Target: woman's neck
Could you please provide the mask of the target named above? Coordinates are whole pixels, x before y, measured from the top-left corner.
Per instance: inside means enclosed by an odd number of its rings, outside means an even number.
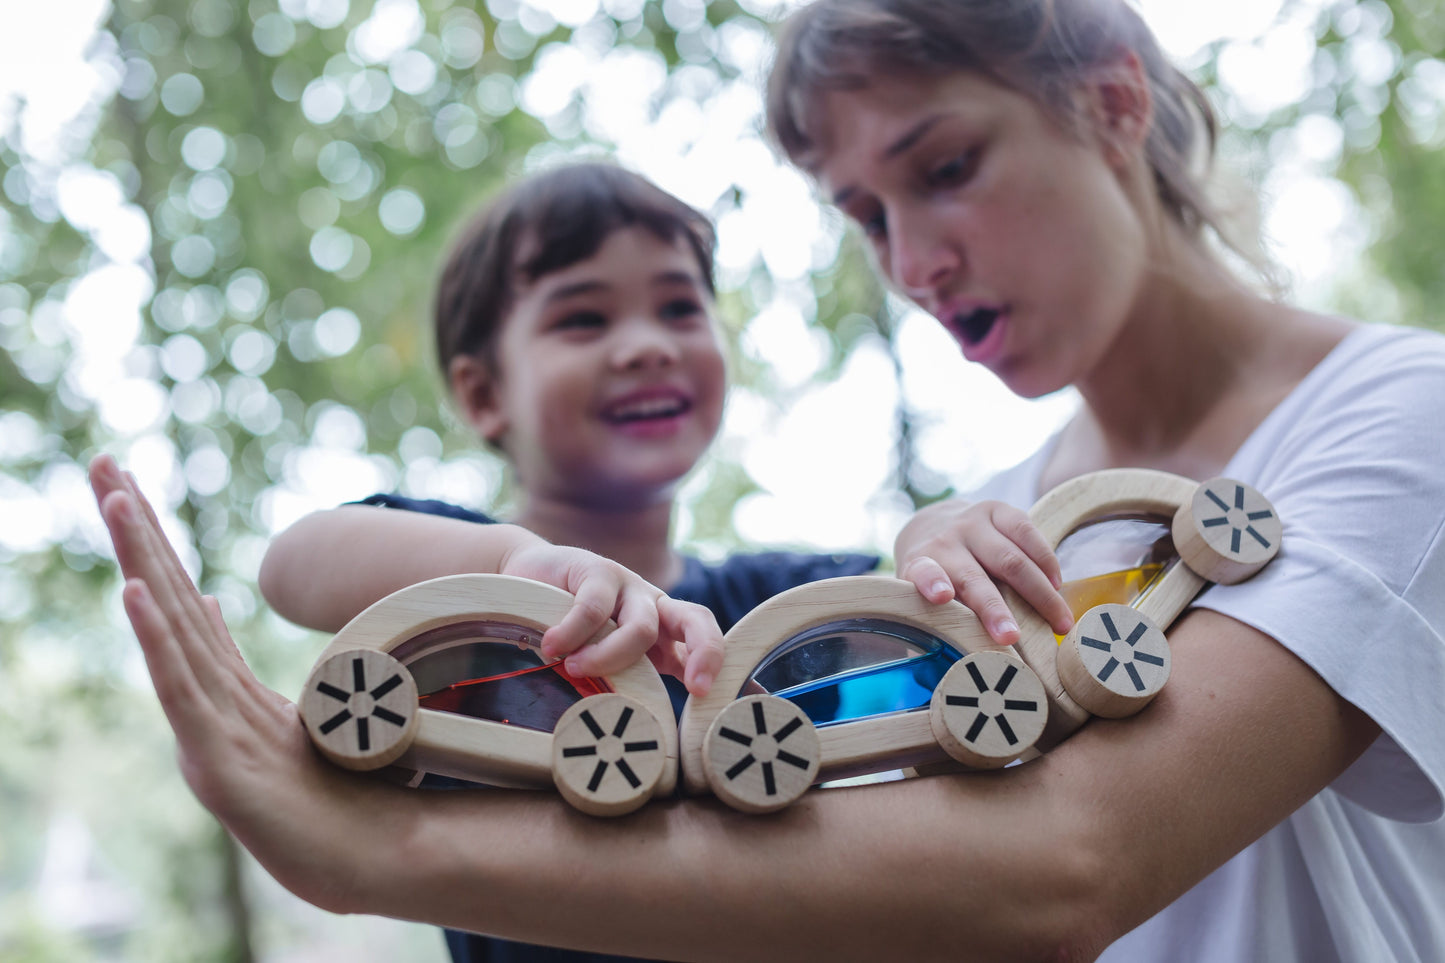
[[[671,526],[673,503],[670,497],[645,506],[620,509],[603,508],[541,497],[529,497],[511,521],[556,544],[582,548],[613,560],[663,589],[671,587],[683,574],[683,561],[671,546]]]
[[[1198,478],[1218,474],[1250,433],[1349,329],[1345,322],[1292,309],[1254,294],[1208,252],[1174,234],[1164,245],[1159,267],[1151,275],[1127,324],[1103,361],[1077,385],[1086,405],[1066,431],[1047,474],[1055,483],[1083,471],[1109,467],[1152,467]]]

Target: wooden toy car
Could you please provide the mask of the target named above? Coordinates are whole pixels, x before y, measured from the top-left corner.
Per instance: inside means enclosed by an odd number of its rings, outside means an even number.
[[[1049,749],[1094,715],[1119,718],[1139,711],[1160,692],[1170,673],[1166,629],[1208,582],[1241,582],[1277,553],[1282,527],[1269,502],[1248,486],[1223,478],[1201,484],[1170,474],[1129,468],[1079,476],[1044,495],[1029,515],[1060,556],[1078,624],[1063,640],[1013,592],[1004,592],[1022,632],[1016,647],[995,647],[972,612],[957,602],[931,606],[908,582],[880,575],[840,578],[803,585],[778,595],[739,621],[725,637],[725,662],[708,697],[688,700],[678,731],[661,680],[646,659],[608,679],[574,679],[537,652],[542,632],[566,612],[571,596],[555,588],[505,576],[454,576],[412,586],[374,604],[344,628],[322,654],[301,698],[302,715],[321,752],[346,767],[369,770],[390,764],[499,785],[556,786],[575,807],[600,815],[623,814],[674,788],[679,766],[688,792],[712,792],[738,810],[763,813],[787,806],[817,782],[888,770],[942,764],[993,769]]]

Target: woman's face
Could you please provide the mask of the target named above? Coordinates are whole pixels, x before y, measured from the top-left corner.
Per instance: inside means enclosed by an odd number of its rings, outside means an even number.
[[[961,73],[935,80],[880,82],[859,91],[833,91],[822,97],[823,148],[817,172],[824,189],[869,238],[879,269],[892,286],[937,318],[959,342],[966,357],[991,369],[1017,394],[1034,398],[1085,378],[1120,335],[1138,294],[1149,251],[1143,224],[1126,192],[1117,151],[1068,133],[1029,98],[973,73]]]

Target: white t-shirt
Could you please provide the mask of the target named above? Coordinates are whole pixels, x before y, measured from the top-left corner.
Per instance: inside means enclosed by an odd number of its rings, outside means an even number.
[[[1341,696],[1366,712],[1383,732],[1360,759],[1323,791],[1160,913],[1115,943],[1100,959],[1114,963],[1146,961],[1233,963],[1261,961],[1378,963],[1445,960],[1445,681],[1445,339],[1429,331],[1364,325],[1348,335],[1254,431],[1221,474],[1256,486],[1273,502],[1286,528],[1280,555],[1255,578],[1236,586],[1210,586],[1195,603],[1258,628],[1300,656]],[[1038,498],[1037,483],[1051,446],[992,480],[972,496],[1028,507]]]

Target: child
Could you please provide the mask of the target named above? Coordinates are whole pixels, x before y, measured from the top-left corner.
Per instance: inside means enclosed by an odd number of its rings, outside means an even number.
[[[749,610],[784,589],[817,579],[864,573],[877,565],[872,555],[739,554],[713,566],[676,552],[670,537],[675,488],[706,451],[720,426],[725,390],[725,364],[713,316],[713,232],[705,217],[637,175],[607,164],[588,163],[553,169],[516,184],[487,206],[456,242],[440,280],[435,307],[437,355],[457,407],[479,436],[507,458],[522,496],[512,522],[557,544],[582,547],[625,565],[670,595],[709,607],[724,631]],[[478,525],[493,519],[467,508],[387,494],[305,518],[275,540],[261,567],[261,590],[278,613],[305,626],[333,631],[382,595],[427,578],[474,570]],[[449,932],[455,960],[598,959]],[[584,647],[568,657],[567,670],[588,676],[621,667]],[[704,692],[717,668],[710,656],[688,661],[688,689]],[[670,651],[653,651],[660,669],[679,668]],[[678,708],[687,693],[665,675]]]

